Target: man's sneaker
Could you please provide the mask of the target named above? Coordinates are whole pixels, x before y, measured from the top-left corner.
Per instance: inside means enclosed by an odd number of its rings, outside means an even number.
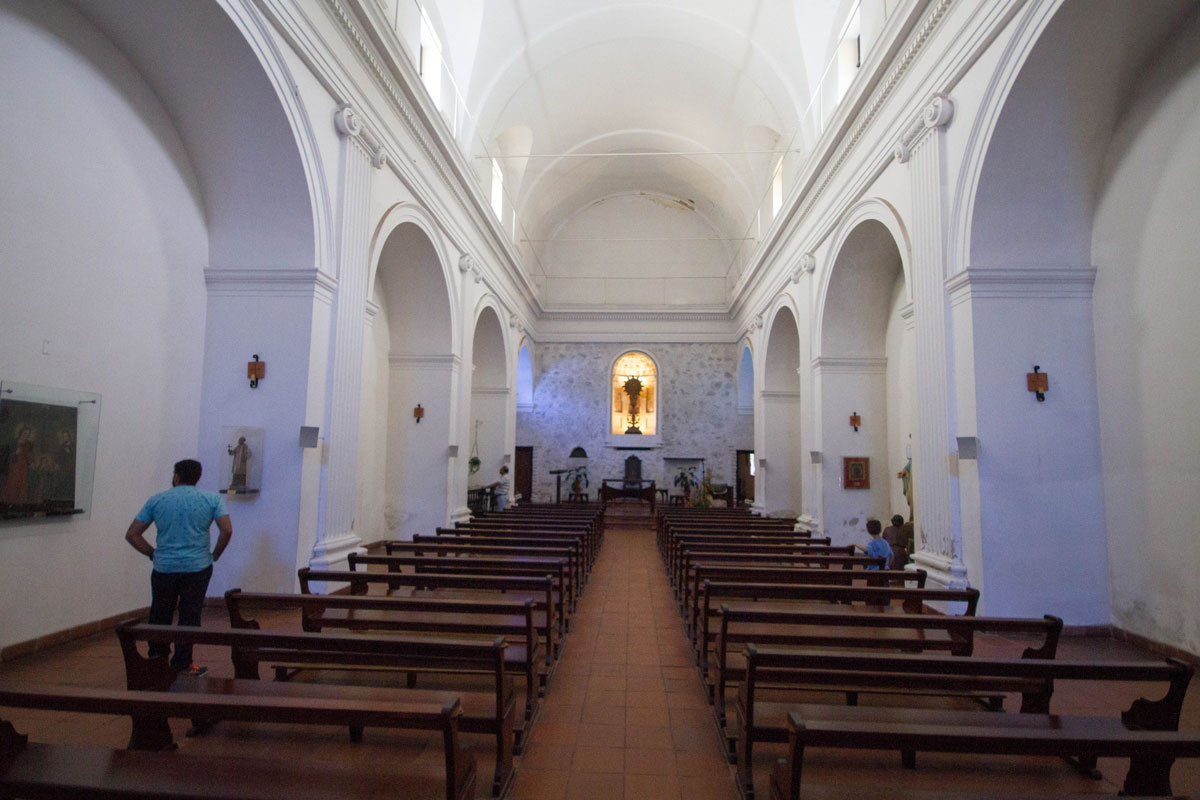
[[[195,665],[196,664],[190,664],[187,668],[180,670],[178,674],[192,676],[201,676],[208,672],[208,668]]]

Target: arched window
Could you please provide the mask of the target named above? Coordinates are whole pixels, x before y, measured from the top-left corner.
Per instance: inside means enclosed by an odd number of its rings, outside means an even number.
[[[654,361],[645,353],[634,351],[623,354],[613,365],[611,386],[612,392],[611,420],[610,433],[615,434],[635,434],[655,435],[657,431],[657,371]]]

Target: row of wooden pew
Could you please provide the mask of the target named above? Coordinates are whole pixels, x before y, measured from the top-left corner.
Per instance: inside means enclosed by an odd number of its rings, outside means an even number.
[[[704,510],[668,507],[658,511],[655,536],[712,704],[714,722],[722,730],[743,798],[754,800],[754,747],[761,742],[787,742],[787,754],[769,774],[772,800],[830,796],[830,787],[806,787],[801,779],[807,747],[899,750],[904,767],[914,767],[918,751],[994,754],[1060,755],[1094,778],[1098,757],[1115,756],[1130,759],[1123,787],[1127,795],[1170,796],[1170,769],[1175,758],[1200,756],[1200,732],[1178,731],[1181,707],[1194,667],[1176,660],[1125,663],[1064,661],[1056,658],[1063,623],[1060,618],[1018,619],[976,616],[979,591],[928,587],[923,570],[882,570],[878,561],[846,553],[834,558],[828,540],[815,538],[792,519],[761,518],[739,509]],[[1052,714],[1055,681],[1103,682],[1106,693],[1130,692],[1129,684],[1165,688],[1160,701],[1133,698],[1122,716]],[[1020,652],[985,658],[974,651],[978,633],[1035,641]],[[858,705],[861,696],[888,695],[887,705]],[[1020,697],[1019,713],[1002,713],[1007,697]]]
[[[130,741],[124,751],[31,743],[8,723],[0,722],[0,797],[274,798],[401,797],[441,796],[455,800],[475,797],[476,762],[461,739],[478,735],[494,742],[493,794],[500,796],[513,778],[513,755],[524,746],[569,634],[571,617],[603,540],[603,518],[596,506],[527,507],[482,515],[410,542],[383,542],[350,560],[347,571],[299,570],[300,594],[256,593],[234,589],[224,595],[230,628],[185,628],[128,622],[116,629],[127,672],[125,689],[0,684],[0,706],[124,715],[132,718]],[[368,771],[323,763],[278,762],[265,757],[214,759],[177,747],[169,723],[173,717],[192,720],[188,736],[201,736],[221,720],[345,726],[354,742],[371,726],[440,732],[445,760],[444,786],[432,791],[418,776],[385,764]],[[184,642],[229,650],[231,668],[200,676],[176,674],[164,659],[148,659],[142,652],[150,642]],[[275,680],[260,680],[264,668]]]

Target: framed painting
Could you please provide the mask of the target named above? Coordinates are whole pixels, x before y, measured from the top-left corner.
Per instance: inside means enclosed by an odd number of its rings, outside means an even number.
[[[844,457],[843,462],[844,475],[843,480],[845,489],[870,489],[869,457]]]

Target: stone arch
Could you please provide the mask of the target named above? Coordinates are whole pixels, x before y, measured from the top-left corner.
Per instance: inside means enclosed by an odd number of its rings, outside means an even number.
[[[461,362],[456,353],[454,308],[444,255],[423,211],[409,204],[396,204],[384,214],[371,242],[372,301],[378,308],[364,348],[364,412],[360,428],[364,452],[360,459],[360,519],[357,525],[365,541],[377,537],[408,539],[415,532],[427,532],[447,522],[451,477],[447,449],[455,440],[457,426],[454,393]],[[418,404],[421,408],[419,421],[413,414]]]
[[[1064,1],[1031,6],[1021,16],[973,126],[954,199],[950,245],[957,265],[968,270],[956,279],[971,308],[974,426],[983,451],[978,463],[979,519],[976,543],[964,538],[964,560],[981,577],[989,613],[1022,614],[1053,603],[1070,623],[1114,622],[1125,629],[1193,651],[1200,647],[1200,617],[1181,609],[1176,598],[1197,591],[1200,581],[1182,576],[1175,564],[1156,563],[1145,554],[1193,547],[1178,524],[1200,512],[1193,493],[1161,488],[1196,476],[1171,454],[1200,448],[1200,438],[1160,424],[1200,381],[1200,368],[1176,355],[1179,344],[1200,337],[1186,302],[1200,288],[1193,265],[1199,254],[1189,227],[1197,212],[1194,190],[1180,190],[1179,182],[1197,163],[1195,107],[1200,77],[1200,15],[1193,4]],[[1000,375],[1029,371],[1035,363],[1057,377],[1058,403],[1004,403]],[[1065,548],[1087,554],[1047,581],[1041,564]],[[1018,533],[990,527],[1015,508],[1032,510]],[[1005,332],[1004,352],[989,343]],[[1108,536],[1107,549],[1095,546],[1101,530]]]
[[[769,513],[780,512],[798,513],[801,506],[802,470],[800,433],[801,429],[800,352],[799,328],[795,312],[787,301],[781,299],[772,313],[767,330],[760,391],[762,414],[763,447],[759,455],[760,469],[756,478],[755,504]]]
[[[500,467],[511,460],[510,433],[515,423],[510,412],[510,386],[505,328],[500,319],[500,309],[493,298],[485,297],[477,306],[472,336],[470,373],[469,459],[478,456],[480,460],[479,468],[473,473],[468,472],[468,485],[489,484],[497,480]]]
[[[890,228],[863,205],[849,216],[853,226],[841,226],[830,266],[823,277],[817,336],[819,356],[814,360],[814,386],[821,457],[820,515],[823,529],[837,544],[862,540],[865,521],[871,517],[885,520],[896,513],[910,516],[898,482],[892,476],[904,465],[915,424],[915,351],[908,286],[905,278],[903,241],[898,241]],[[844,457],[869,457],[872,476],[868,490],[846,488],[842,481]],[[852,414],[861,418],[857,430],[849,423]]]

